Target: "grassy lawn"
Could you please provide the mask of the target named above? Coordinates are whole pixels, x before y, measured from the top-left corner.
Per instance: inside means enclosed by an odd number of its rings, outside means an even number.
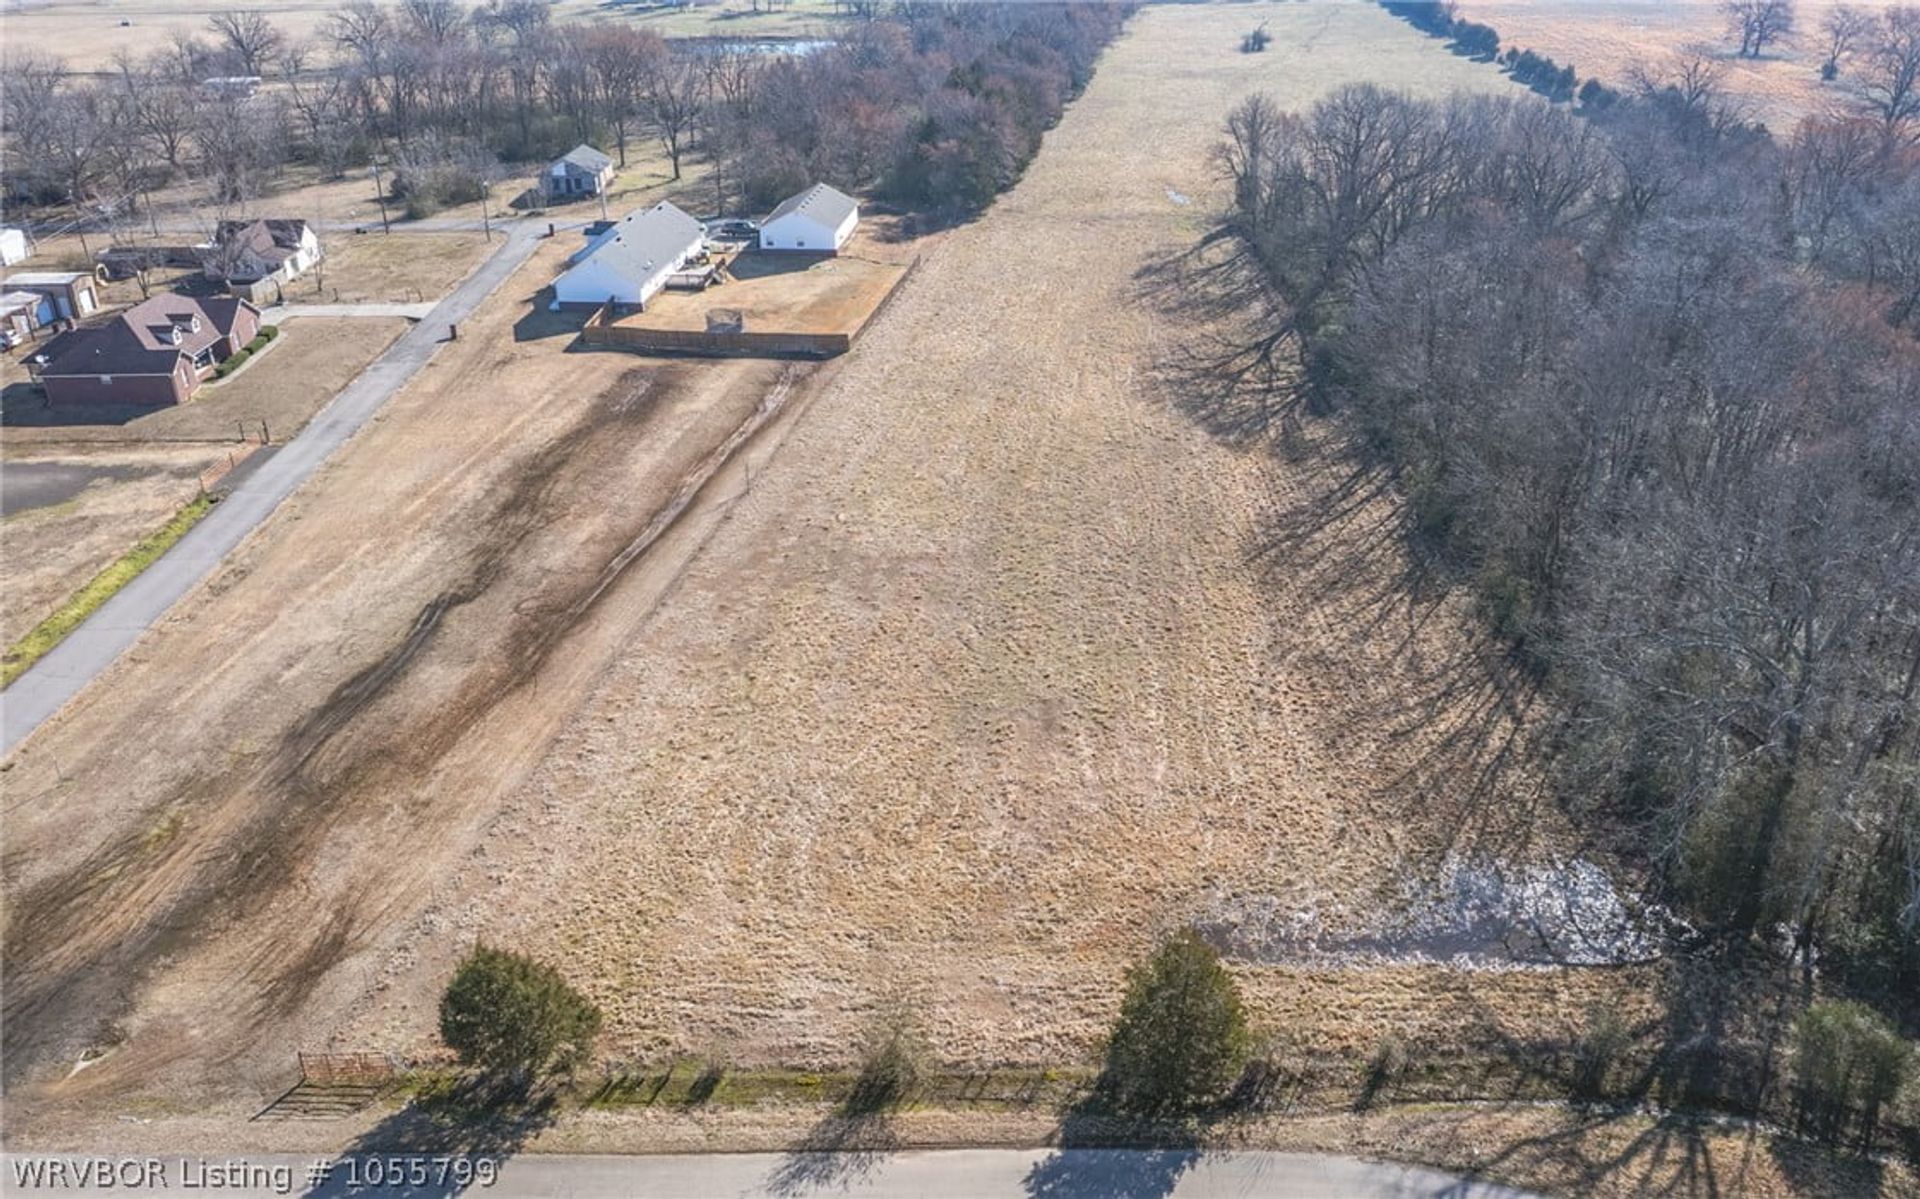
[[[137,543],[128,552],[99,573],[42,622],[9,648],[0,662],[0,687],[8,686],[122,588],[170,548],[210,510],[215,500],[203,494],[182,508],[160,528]]]

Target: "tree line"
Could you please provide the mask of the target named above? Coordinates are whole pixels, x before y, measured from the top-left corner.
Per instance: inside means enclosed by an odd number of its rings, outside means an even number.
[[[1664,888],[1710,931],[1771,941],[1912,1022],[1920,1019],[1920,469],[1920,123],[1870,111],[1808,120],[1784,143],[1739,118],[1719,97],[1711,70],[1699,65],[1585,117],[1519,97],[1420,100],[1371,86],[1346,87],[1298,116],[1257,95],[1232,111],[1218,155],[1234,201],[1202,251],[1205,278],[1266,314],[1210,366],[1252,386],[1277,415],[1296,406],[1345,420],[1361,458],[1397,478],[1411,545],[1461,578],[1522,663],[1564,700],[1555,749],[1564,789],[1595,816],[1630,828]]]
[[[1160,1132],[1201,1129],[1222,1117],[1259,1114],[1297,1103],[1323,1066],[1309,1065],[1296,1036],[1256,1026],[1234,975],[1213,945],[1189,926],[1175,929],[1126,971],[1114,1017],[1100,1047],[1100,1067],[1075,1106],[1078,1114],[1145,1122]],[[553,968],[523,954],[477,944],[456,969],[439,1003],[441,1038],[480,1083],[492,1082],[497,1098],[521,1095],[545,1077],[571,1074],[590,1061],[604,1020],[598,1007]],[[1791,1116],[1799,1130],[1872,1152],[1891,1136],[1916,1161],[1913,1118],[1920,1110],[1911,1046],[1885,1018],[1856,1002],[1809,1003],[1794,1019],[1785,1085],[1750,1098],[1748,1110]],[[1528,1069],[1580,1104],[1656,1098],[1645,1062],[1659,1051],[1609,1007],[1596,1005],[1562,1046],[1525,1046]],[[897,999],[879,1004],[853,1076],[839,1100],[840,1116],[868,1121],[924,1101],[937,1089],[939,1071],[912,1005]],[[1388,1029],[1349,1083],[1360,1107],[1420,1093],[1413,1076],[1437,1065]],[[727,1071],[712,1053],[686,1093],[688,1103],[714,1098]],[[652,1103],[666,1084],[663,1078],[651,1085]],[[618,1091],[603,1084],[598,1097]]]
[[[400,194],[474,192],[506,162],[544,161],[583,141],[602,143],[624,164],[635,138],[655,140],[677,179],[690,153],[711,161],[716,206],[758,205],[819,179],[934,209],[976,209],[1015,178],[1131,10],[1115,3],[850,4],[832,42],[790,54],[724,41],[668,42],[655,33],[615,23],[555,24],[541,0],[488,0],[472,8],[456,0],[348,0],[313,38],[289,39],[260,11],[218,13],[203,36],[183,36],[144,57],[122,52],[105,75],[80,75],[47,54],[13,55],[4,84],[7,192],[16,200],[70,205],[81,215],[132,211],[147,195],[184,177],[208,181],[217,203],[243,205],[289,163],[310,163],[328,177],[389,162]],[[265,77],[258,94],[221,81],[233,75]]]

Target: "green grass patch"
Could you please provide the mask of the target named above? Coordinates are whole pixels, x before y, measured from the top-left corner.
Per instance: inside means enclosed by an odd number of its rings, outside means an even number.
[[[122,588],[171,547],[209,511],[215,501],[204,494],[177,511],[163,526],[137,543],[134,547],[91,579],[46,619],[6,650],[0,661],[0,687],[8,686]]]

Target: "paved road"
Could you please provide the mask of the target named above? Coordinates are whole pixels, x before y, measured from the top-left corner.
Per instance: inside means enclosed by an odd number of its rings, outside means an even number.
[[[486,296],[531,255],[545,231],[545,223],[527,222],[507,228],[500,247],[478,270],[433,308],[430,316],[409,330],[313,418],[303,431],[239,484],[171,550],[131,582],[0,695],[0,754],[11,753],[40,725],[100,674],[177,600],[196,586],[230,551],[347,440],[437,351],[451,323],[465,319]]]
[[[32,1186],[23,1170],[46,1170],[56,1158],[11,1155],[0,1188],[8,1195],[114,1196],[305,1195],[312,1199],[354,1196],[407,1196],[414,1199],[494,1195],[516,1199],[725,1199],[736,1196],[849,1196],[912,1199],[1164,1199],[1260,1199],[1264,1197],[1350,1197],[1354,1199],[1531,1199],[1526,1192],[1427,1170],[1330,1156],[1254,1151],[1203,1153],[1188,1151],[1034,1149],[917,1151],[888,1154],[746,1154],[619,1156],[530,1155],[507,1159],[490,1186],[433,1181],[431,1157],[399,1158],[402,1170],[417,1160],[430,1175],[425,1185],[355,1187],[377,1159],[274,1155],[110,1157],[123,1176],[112,1186],[57,1186],[44,1172]],[[316,1185],[309,1171],[317,1163],[329,1163],[327,1179]],[[224,1167],[223,1186],[210,1185],[209,1166]],[[137,1179],[160,1186],[127,1186]]]

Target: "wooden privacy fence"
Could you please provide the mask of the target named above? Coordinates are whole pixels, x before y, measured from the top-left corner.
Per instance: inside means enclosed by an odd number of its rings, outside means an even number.
[[[597,309],[582,330],[582,341],[589,346],[643,352],[727,356],[806,357],[826,358],[845,353],[853,339],[845,333],[817,334],[772,332],[671,330],[614,324],[607,305]]]
[[[302,1084],[314,1086],[367,1085],[384,1083],[392,1080],[398,1072],[396,1064],[389,1055],[378,1053],[315,1053],[299,1052],[298,1057]]]

